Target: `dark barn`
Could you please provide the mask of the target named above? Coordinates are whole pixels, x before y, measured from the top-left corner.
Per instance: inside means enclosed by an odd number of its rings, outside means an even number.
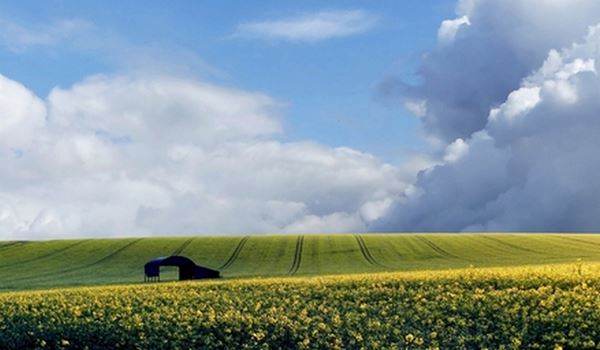
[[[144,281],[160,281],[160,266],[177,266],[179,269],[179,280],[201,279],[206,278],[219,278],[220,274],[219,271],[196,265],[193,261],[186,257],[180,256],[171,256],[167,257],[161,257],[153,259],[144,265],[145,277]]]

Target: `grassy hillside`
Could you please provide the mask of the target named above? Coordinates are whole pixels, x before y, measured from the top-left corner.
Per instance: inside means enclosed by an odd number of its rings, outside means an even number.
[[[143,264],[154,257],[178,254],[189,257],[200,265],[219,269],[224,277],[307,275],[458,268],[472,266],[508,266],[572,262],[579,258],[585,261],[600,261],[600,235],[520,234],[475,235],[451,234],[364,234],[358,235],[255,236],[241,237],[202,237],[66,240],[35,242],[0,242],[0,290],[137,282],[143,281]],[[172,270],[166,270],[163,279],[175,278]]]

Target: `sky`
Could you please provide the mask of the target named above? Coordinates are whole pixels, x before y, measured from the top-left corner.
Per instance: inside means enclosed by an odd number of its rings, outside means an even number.
[[[600,168],[595,152],[599,145],[597,61],[600,55],[600,4],[595,0],[465,0],[347,1],[286,3],[280,2],[120,1],[109,4],[101,1],[26,1],[0,3],[0,240],[195,234],[452,231],[600,231],[600,181],[594,176]]]
[[[268,94],[283,104],[285,140],[312,140],[333,146],[348,146],[374,153],[386,160],[397,161],[410,152],[426,146],[418,135],[418,122],[401,109],[380,102],[376,94],[376,87],[387,75],[413,76],[420,54],[436,41],[437,26],[441,20],[453,15],[454,1],[382,1],[378,3],[334,1],[324,5],[319,1],[306,1],[294,6],[276,1],[265,1],[258,4],[239,1],[227,2],[172,1],[168,5],[161,1],[119,1],[107,6],[105,1],[52,1],[41,3],[37,1],[12,2],[0,3],[4,46],[0,54],[3,65],[3,74],[22,83],[42,98],[55,86],[68,87],[90,75],[145,71],[191,76],[221,85]],[[304,22],[307,27],[320,16],[338,28],[319,30],[313,35],[271,36],[252,29],[254,24],[279,22]]]

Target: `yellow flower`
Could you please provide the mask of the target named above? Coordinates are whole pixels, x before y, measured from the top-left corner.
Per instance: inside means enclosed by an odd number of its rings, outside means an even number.
[[[264,332],[260,331],[252,333],[252,337],[258,341],[262,340],[265,336]]]

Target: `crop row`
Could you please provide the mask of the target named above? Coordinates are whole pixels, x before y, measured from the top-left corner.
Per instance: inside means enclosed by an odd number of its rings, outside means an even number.
[[[249,349],[401,349],[408,348],[439,349],[506,348],[573,349],[600,348],[600,265],[574,264],[539,267],[471,269],[432,272],[396,273],[305,278],[274,278],[80,288],[33,292],[0,293],[0,348],[15,349],[43,348],[116,349],[184,349],[191,348],[214,349],[232,348]]]

